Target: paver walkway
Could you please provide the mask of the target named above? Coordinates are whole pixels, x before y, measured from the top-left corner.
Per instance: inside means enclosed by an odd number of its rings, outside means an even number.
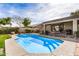
[[[66,39],[63,38],[63,39],[61,37],[60,39],[62,39],[62,41],[64,39],[64,40],[64,43],[60,45],[62,46],[58,46],[60,47],[56,49],[55,50],[52,54],[52,57],[53,55],[56,56],[75,56],[73,55],[78,56],[79,56],[79,39],[77,39],[77,42],[73,42],[74,38],[71,42],[70,40],[72,40],[70,38],[66,38]],[[44,56],[51,55],[51,54],[30,54],[23,49],[19,44],[18,45],[14,39],[16,38],[11,38],[13,39],[9,39],[5,41],[5,48],[6,56],[35,56],[40,55],[38,56],[42,55],[40,56],[46,55]]]
[[[16,43],[14,39],[7,39],[9,40],[5,40],[5,48],[6,56],[41,56],[39,55],[44,56],[50,56],[51,54],[52,53],[48,54],[49,53],[45,54],[42,54],[38,53],[40,54],[36,53],[37,54],[31,53],[31,54],[25,51],[21,46]],[[53,55],[52,54],[52,56],[53,56]]]
[[[5,49],[1,48],[0,49],[0,56],[4,54],[3,50]]]
[[[31,55],[36,56],[47,56],[51,55],[51,54],[30,54],[24,50],[21,46],[16,43],[14,39],[9,39],[5,41],[5,46],[6,56],[33,56]],[[63,56],[74,56],[75,48],[76,43],[75,42],[65,41],[64,41],[63,45],[62,43],[60,47],[55,50],[52,54],[52,55],[53,56],[53,55],[58,56],[62,55]]]
[[[75,56],[79,56],[79,39],[75,40],[77,41],[76,46],[75,52]]]

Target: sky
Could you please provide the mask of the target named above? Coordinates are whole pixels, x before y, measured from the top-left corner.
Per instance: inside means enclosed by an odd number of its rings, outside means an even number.
[[[0,3],[0,18],[7,17],[12,17],[16,16],[25,17],[29,17],[30,18],[32,22],[31,21],[31,25],[38,24],[39,24],[46,21],[53,20],[57,18],[61,18],[69,16],[71,12],[73,12],[77,10],[79,10],[79,4],[77,3],[70,3],[66,4],[68,3],[64,4],[60,4],[46,3]],[[14,20],[14,22],[12,22],[13,26],[18,26],[17,22]],[[20,21],[19,19],[18,21]]]

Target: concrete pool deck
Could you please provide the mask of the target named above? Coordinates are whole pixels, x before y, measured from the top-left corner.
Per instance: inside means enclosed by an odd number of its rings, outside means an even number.
[[[79,56],[79,39],[77,39],[76,48],[75,52],[75,56]]]
[[[36,54],[32,53],[34,54],[26,52],[19,44],[17,44],[15,40],[14,39],[14,38],[6,40],[5,41],[5,50],[6,56],[40,56],[40,55],[44,56],[48,56],[52,55],[53,56],[51,53],[47,54],[43,53],[44,54]]]
[[[6,56],[79,56],[79,43],[77,42],[70,41],[64,40],[64,43],[62,44],[56,49],[55,50],[55,51],[51,53],[53,54],[31,54],[27,52],[19,45],[18,45],[14,39],[15,38],[12,38],[5,41],[5,48]],[[78,41],[79,41],[79,40],[78,39]]]

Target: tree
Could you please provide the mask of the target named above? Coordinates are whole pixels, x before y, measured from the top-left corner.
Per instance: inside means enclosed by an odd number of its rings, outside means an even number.
[[[79,17],[79,10],[78,10],[74,12],[70,12],[72,13],[70,15],[75,17]]]
[[[2,18],[1,22],[2,20],[2,25],[6,25],[6,20],[5,19],[7,18]]]
[[[2,23],[3,24],[1,17],[0,19],[0,28]]]
[[[26,27],[31,23],[31,20],[28,18],[24,18],[23,20],[25,20],[21,23]]]
[[[0,20],[0,24],[4,25],[9,24],[11,25],[11,18],[9,17],[5,18],[1,18]]]
[[[6,24],[10,24],[11,23],[11,19],[12,18],[8,17],[5,19],[6,23]]]
[[[23,18],[19,16],[13,16],[12,18],[13,20],[11,21],[15,23],[20,27],[22,27],[22,23],[24,18]]]
[[[5,17],[6,24],[10,24],[11,27],[11,19],[12,18],[8,17],[6,19]]]

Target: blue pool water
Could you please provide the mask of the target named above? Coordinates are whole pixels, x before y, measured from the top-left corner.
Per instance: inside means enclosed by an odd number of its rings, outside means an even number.
[[[31,53],[48,53],[52,52],[64,42],[64,41],[57,39],[46,38],[42,36],[34,34],[18,34],[16,38],[16,42],[23,48],[28,52]]]

